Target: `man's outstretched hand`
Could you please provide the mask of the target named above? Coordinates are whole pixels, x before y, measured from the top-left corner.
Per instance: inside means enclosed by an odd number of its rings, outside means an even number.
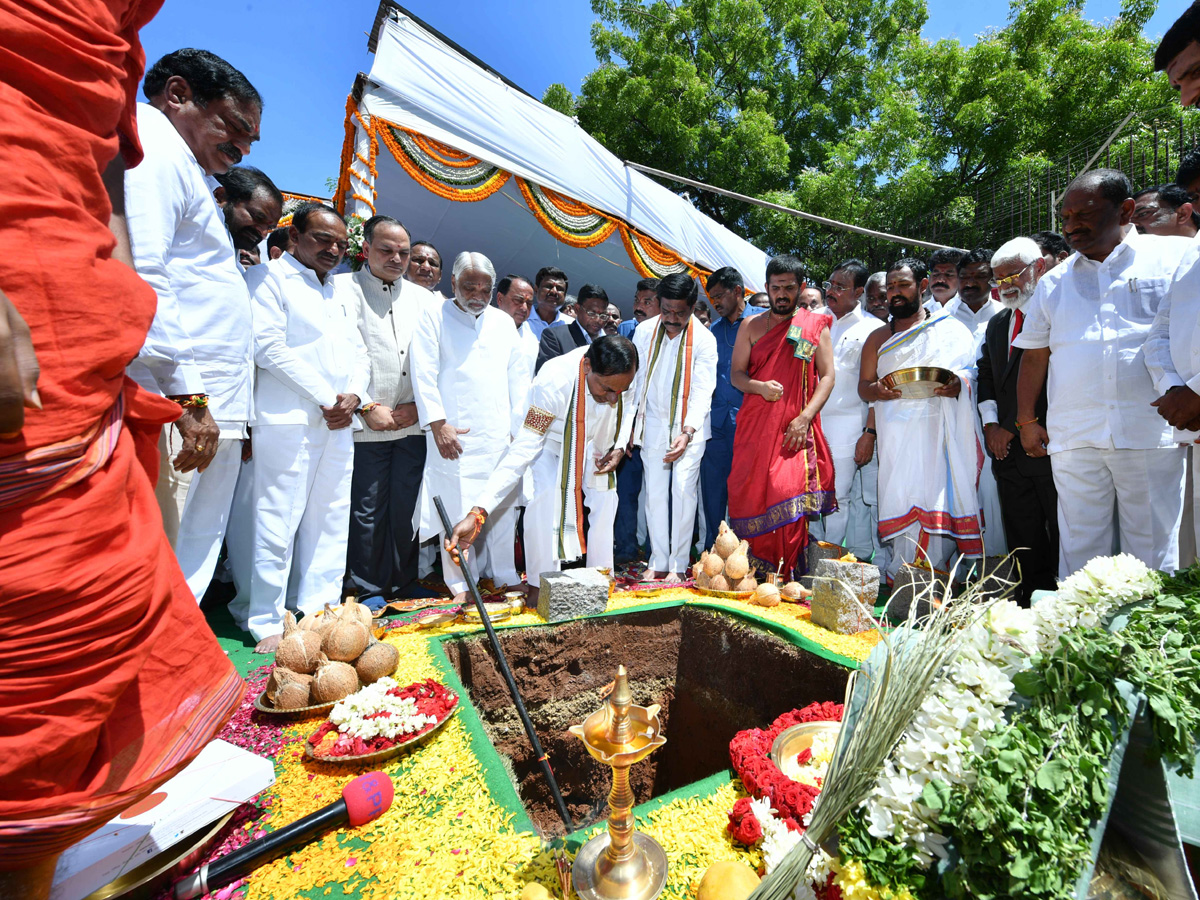
[[[16,437],[23,429],[25,408],[42,409],[36,386],[40,372],[28,326],[4,293],[0,289],[0,439]]]
[[[444,547],[455,564],[461,567],[462,562],[461,556],[467,553],[471,544],[478,535],[480,530],[479,521],[475,515],[470,512],[454,528],[450,535],[444,539]],[[472,509],[479,509],[477,506]]]

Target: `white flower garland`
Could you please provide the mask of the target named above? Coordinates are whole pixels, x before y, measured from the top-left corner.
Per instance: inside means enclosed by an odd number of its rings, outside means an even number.
[[[434,717],[418,713],[415,698],[402,699],[387,692],[400,686],[391,677],[385,677],[338,702],[330,712],[329,719],[341,734],[368,740],[377,737],[392,739],[417,732],[422,728],[437,721]],[[366,718],[378,713],[388,713],[374,718]]]
[[[801,833],[789,829],[771,806],[769,799],[751,799],[751,808],[763,831],[761,846],[763,853],[765,870],[769,874],[801,840]],[[801,883],[795,890],[794,900],[816,900],[811,884],[825,886],[831,872],[834,858],[819,847],[809,864],[807,872],[809,880]]]
[[[1031,610],[1007,600],[994,603],[980,624],[968,630],[960,655],[934,687],[886,764],[872,794],[864,802],[870,835],[912,847],[919,862],[927,868],[935,856],[944,857],[947,838],[936,831],[937,814],[921,802],[925,785],[936,780],[951,786],[974,782],[973,758],[984,749],[988,734],[1003,726],[1014,687],[1011,678],[1029,665],[1032,654],[1055,649],[1062,634],[1073,627],[1098,627],[1112,610],[1158,591],[1161,577],[1129,554],[1093,559],[1085,568],[1061,582],[1056,593],[1039,601]]]

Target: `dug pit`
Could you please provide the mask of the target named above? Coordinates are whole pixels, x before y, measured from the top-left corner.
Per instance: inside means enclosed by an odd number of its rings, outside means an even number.
[[[657,702],[667,743],[631,769],[631,784],[639,804],[728,768],[728,742],[739,730],[766,726],[782,713],[817,701],[842,700],[849,671],[810,653],[733,615],[692,607],[676,606],[577,621],[554,626],[502,630],[497,633],[528,712],[549,759],[576,829],[601,821],[607,814],[606,799],[611,781],[610,770],[587,755],[582,742],[566,731],[598,709],[620,663],[628,670],[635,704],[647,706]],[[538,832],[545,837],[560,836],[565,830],[487,640],[482,634],[449,639],[442,645],[466,689]]]

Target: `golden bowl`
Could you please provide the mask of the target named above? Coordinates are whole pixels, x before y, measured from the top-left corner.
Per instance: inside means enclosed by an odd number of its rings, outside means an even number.
[[[494,623],[506,620],[514,615],[514,608],[509,601],[503,602],[487,602],[483,603],[484,610],[490,621]],[[482,621],[477,607],[473,604],[464,605],[462,616],[467,622],[478,623]]]
[[[956,377],[952,371],[937,367],[911,367],[897,370],[880,379],[880,383],[886,388],[900,391],[904,399],[926,399],[934,397],[937,389],[951,383]]]
[[[775,765],[782,771],[784,760],[796,755],[806,749],[810,749],[817,733],[837,733],[841,728],[842,723],[834,721],[813,721],[794,725],[781,732],[772,744],[771,758]]]

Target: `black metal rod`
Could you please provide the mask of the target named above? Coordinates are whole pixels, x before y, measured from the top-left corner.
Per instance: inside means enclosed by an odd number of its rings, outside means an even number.
[[[473,599],[498,663],[523,724],[525,730],[552,793],[559,813],[569,834],[573,829],[573,824],[554,775],[522,700],[512,673],[489,618],[476,582],[469,570],[464,559],[460,567]],[[440,496],[434,496],[434,502],[444,527],[444,538],[448,538],[453,532],[454,526],[450,520]]]

